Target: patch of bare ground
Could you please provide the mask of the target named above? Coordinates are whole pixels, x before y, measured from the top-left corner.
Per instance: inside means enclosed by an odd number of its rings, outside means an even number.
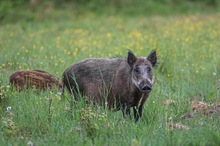
[[[186,114],[182,115],[182,118],[186,119],[189,118],[193,118],[193,116],[191,115],[200,114],[207,116],[210,116],[214,114],[220,116],[220,103],[207,103],[203,101],[195,100],[193,100],[190,105],[191,106],[190,108],[192,109],[192,113],[184,113]],[[174,100],[168,99],[169,100],[165,100],[163,104],[166,106],[169,106],[174,104],[175,102]]]
[[[180,123],[170,123],[169,126],[169,130],[189,130],[190,128],[189,127],[184,125]]]
[[[209,116],[213,114],[215,114],[219,116],[220,116],[220,104],[218,103],[210,103],[210,104],[203,101],[192,101],[192,104],[191,104],[193,112],[195,113],[199,113],[203,114],[207,116]]]
[[[195,100],[193,100],[190,104],[192,111],[191,113],[186,113],[181,116],[181,118],[185,119],[189,119],[194,117],[195,115],[206,116],[208,117],[209,116],[215,115],[220,116],[220,104],[218,103],[207,103],[203,101]],[[180,123],[176,123],[170,122],[168,124],[168,129],[171,130],[188,130],[191,129],[187,126]],[[167,100],[165,100],[163,104],[166,106],[170,106],[176,103],[174,102],[176,101],[169,99]]]
[[[167,106],[172,105],[176,102],[175,101],[170,99],[168,99],[164,101],[163,104]]]

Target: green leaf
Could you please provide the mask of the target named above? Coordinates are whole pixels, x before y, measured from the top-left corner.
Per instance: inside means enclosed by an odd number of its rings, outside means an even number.
[[[213,91],[210,95],[209,99],[212,101],[214,100],[214,93]]]

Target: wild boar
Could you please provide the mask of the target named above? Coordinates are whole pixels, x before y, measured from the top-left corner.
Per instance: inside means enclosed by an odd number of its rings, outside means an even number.
[[[79,95],[83,95],[90,101],[103,105],[107,105],[109,109],[114,108],[117,110],[122,110],[124,116],[128,115],[130,118],[130,108],[133,107],[135,121],[137,121],[142,115],[143,106],[151,91],[154,83],[154,78],[152,74],[152,68],[156,65],[157,61],[157,57],[156,50],[152,50],[147,57],[136,57],[133,52],[129,50],[128,53],[127,59],[119,58],[110,59],[98,58],[94,58],[86,59],[78,63],[74,64],[65,70],[62,77],[63,89],[63,93],[65,86],[74,97],[76,101],[79,97]]]
[[[24,89],[25,88],[34,88],[42,90],[44,90],[47,88],[52,89],[53,85],[57,86],[59,90],[62,89],[62,84],[59,80],[49,73],[41,70],[19,70],[10,75],[9,80],[11,85],[16,87],[16,89],[20,91]]]

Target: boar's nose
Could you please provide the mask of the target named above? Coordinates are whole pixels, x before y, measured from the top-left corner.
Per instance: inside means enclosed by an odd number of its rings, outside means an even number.
[[[143,87],[142,90],[142,91],[146,92],[150,92],[152,89],[152,87],[151,87],[147,85]]]

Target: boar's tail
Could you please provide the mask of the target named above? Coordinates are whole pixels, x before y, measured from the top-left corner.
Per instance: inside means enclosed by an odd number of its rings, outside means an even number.
[[[60,92],[62,92],[61,96],[64,97],[65,86],[64,77],[63,75],[62,80],[62,91]]]
[[[66,87],[65,80],[65,71],[62,76],[62,92],[61,90],[62,94],[62,97],[64,97],[65,87]]]
[[[64,82],[62,82],[62,89],[61,94],[62,92],[61,96],[63,97],[64,96],[65,86]]]

